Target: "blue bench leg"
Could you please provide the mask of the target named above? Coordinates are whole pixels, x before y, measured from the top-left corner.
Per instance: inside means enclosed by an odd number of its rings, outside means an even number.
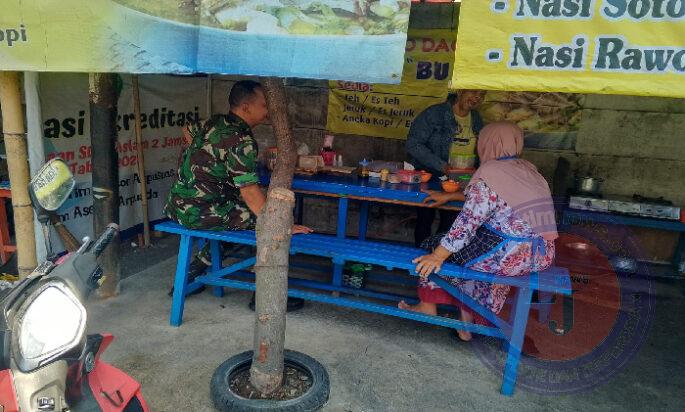
[[[212,266],[212,271],[217,271],[221,269],[223,256],[222,255],[220,246],[219,241],[215,240],[210,240],[210,247]],[[217,286],[213,287],[213,296],[220,297],[224,297],[224,291],[223,287]]]
[[[514,288],[513,296],[511,300],[507,299],[506,303],[511,303],[511,307],[508,318],[508,324],[513,325],[515,318],[515,310],[516,302],[517,302],[520,295],[520,291],[519,288]]]
[[[369,208],[369,201],[360,201],[359,228],[359,237],[358,235],[359,240],[365,240],[366,238],[368,224]]]
[[[509,340],[506,363],[504,368],[503,381],[501,389],[502,394],[509,396],[513,394],[516,383],[518,369],[530,309],[532,294],[532,290],[528,288],[518,290],[516,301],[514,303],[514,321],[512,327],[512,332]]]
[[[174,288],[170,318],[170,324],[173,326],[181,326],[187,289],[187,283],[188,273],[192,252],[192,237],[188,235],[181,235],[177,265],[174,283]]]
[[[346,232],[348,211],[349,199],[346,197],[339,197],[338,214],[336,234],[336,237],[343,239],[346,237]]]
[[[680,232],[679,238],[677,246],[674,255],[673,260],[673,264],[676,270],[676,271],[680,271],[685,272],[685,267],[681,267],[681,263],[683,262],[683,258],[685,258],[685,232]]]
[[[294,214],[295,224],[299,224],[301,225],[303,221],[303,201],[304,197],[302,194],[296,193],[295,196],[296,201],[295,205]]]
[[[342,286],[343,280],[343,270],[345,261],[337,259],[333,258],[334,267],[332,283],[335,286]]]
[[[344,239],[346,236],[347,219],[348,213],[349,199],[346,197],[339,198],[338,213],[336,236],[337,238]],[[342,282],[344,262],[337,259],[333,259],[334,269],[333,274],[332,284],[336,286],[341,286]]]
[[[553,294],[550,292],[546,292],[538,291],[538,300],[539,302],[536,306],[538,313],[538,321],[542,323],[547,323],[550,317],[551,307],[553,303]]]

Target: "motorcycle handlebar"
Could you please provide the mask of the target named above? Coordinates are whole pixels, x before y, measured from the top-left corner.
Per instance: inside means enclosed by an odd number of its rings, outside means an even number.
[[[105,230],[94,243],[91,249],[93,253],[96,257],[100,255],[105,248],[106,248],[113,238],[117,233],[119,229],[118,225],[114,223],[110,223]]]

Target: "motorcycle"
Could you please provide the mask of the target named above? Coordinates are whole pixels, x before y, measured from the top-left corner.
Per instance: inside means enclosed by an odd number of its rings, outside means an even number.
[[[95,242],[86,237],[79,249],[53,262],[50,258],[42,263],[28,276],[13,287],[0,292],[0,412],[46,411],[75,412],[82,411],[145,412],[150,411],[141,393],[141,385],[125,373],[101,360],[101,356],[114,339],[110,334],[86,335],[87,313],[83,305],[91,291],[97,288],[104,279],[96,260],[118,232],[118,226],[111,223]],[[29,188],[33,205],[43,226],[48,245],[47,213],[58,209],[68,198],[75,185],[74,178],[66,164],[60,159],[53,159],[44,165],[31,181]]]

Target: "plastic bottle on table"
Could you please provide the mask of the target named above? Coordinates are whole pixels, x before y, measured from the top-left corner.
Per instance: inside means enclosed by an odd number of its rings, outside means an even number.
[[[362,177],[369,177],[369,162],[364,158],[363,160],[359,162],[359,175]]]

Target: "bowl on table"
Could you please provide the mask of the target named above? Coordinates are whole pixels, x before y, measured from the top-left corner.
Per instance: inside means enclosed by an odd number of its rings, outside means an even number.
[[[422,177],[420,172],[412,170],[399,170],[395,173],[401,180],[402,183],[413,184],[421,182]]]
[[[453,180],[446,180],[441,183],[442,188],[444,192],[451,193],[456,192],[458,191],[460,187],[459,183],[458,183]]]

